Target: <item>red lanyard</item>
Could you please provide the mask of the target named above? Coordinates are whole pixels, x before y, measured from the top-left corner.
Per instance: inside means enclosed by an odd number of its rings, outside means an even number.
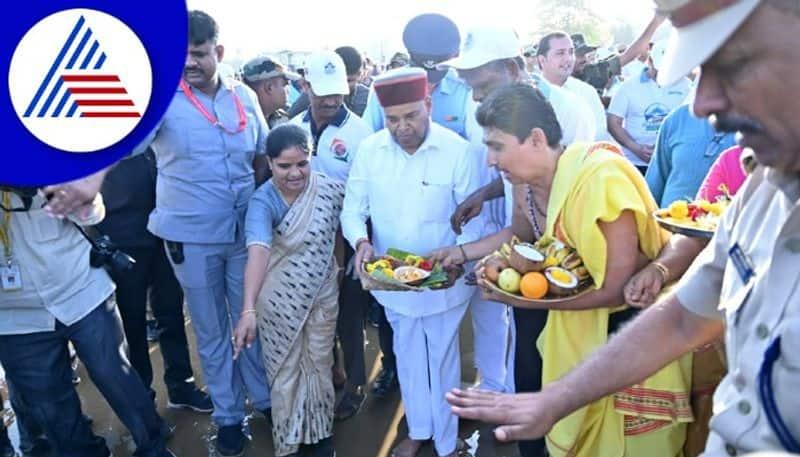
[[[215,126],[230,134],[235,134],[244,131],[247,124],[247,120],[244,108],[238,95],[234,89],[231,89],[232,94],[239,118],[238,127],[236,130],[229,130],[224,126],[210,113],[204,107],[193,93],[184,80],[180,80],[180,86],[183,92],[189,100],[205,118]]]

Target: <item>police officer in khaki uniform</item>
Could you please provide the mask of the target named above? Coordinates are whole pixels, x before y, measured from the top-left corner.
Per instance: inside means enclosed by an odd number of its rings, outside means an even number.
[[[541,393],[515,395],[454,391],[447,395],[457,415],[502,424],[494,433],[503,441],[544,436],[554,423],[578,408],[639,381],[682,354],[725,334],[729,372],[715,392],[714,411],[704,457],[735,455],[756,451],[786,451],[800,454],[800,396],[795,392],[800,382],[800,234],[800,103],[800,79],[765,76],[776,74],[796,74],[800,69],[800,47],[782,38],[800,33],[800,3],[795,0],[656,0],[658,7],[676,27],[659,78],[661,83],[672,83],[699,65],[703,65],[693,108],[698,115],[709,116],[718,130],[740,132],[740,144],[753,149],[760,164],[723,215],[714,238],[678,284],[676,291],[644,312],[610,341],[603,349],[556,383],[545,386]]]
[[[243,65],[241,72],[242,79],[256,94],[264,116],[270,129],[287,122],[290,118],[285,110],[288,97],[288,86],[290,81],[297,81],[301,79],[300,75],[290,71],[278,61],[267,55],[260,55],[250,60]]]

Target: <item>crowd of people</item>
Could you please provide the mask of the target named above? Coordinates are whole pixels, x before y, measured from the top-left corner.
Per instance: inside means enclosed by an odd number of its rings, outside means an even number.
[[[157,414],[147,334],[148,306],[158,323],[168,405],[210,415],[217,428],[214,451],[222,457],[242,456],[248,443],[242,425],[251,410],[267,416],[272,437],[275,456],[335,457],[334,423],[358,415],[368,395],[380,400],[399,388],[409,432],[391,451],[392,457],[415,457],[428,441],[440,457],[460,456],[459,417],[498,424],[496,438],[517,442],[520,456],[721,456],[768,450],[800,453],[800,404],[793,391],[800,379],[798,306],[800,166],[798,84],[791,76],[800,56],[788,37],[800,30],[800,5],[791,0],[656,0],[657,12],[642,33],[620,53],[600,60],[583,35],[549,30],[536,45],[524,45],[512,28],[493,25],[462,30],[447,16],[426,13],[409,20],[402,35],[405,50],[394,55],[385,72],[377,72],[352,45],[310,54],[302,68],[292,69],[269,55],[253,56],[233,77],[219,74],[224,52],[215,20],[203,11],[189,11],[189,43],[183,78],[166,113],[148,139],[126,159],[87,178],[30,192],[3,186],[0,352],[23,455],[106,456],[111,452],[83,412],[74,386],[69,347],[73,347],[97,388],[131,434],[139,456],[167,457],[173,429]],[[576,251],[594,283],[589,292],[553,302],[534,302],[499,293],[489,283],[481,260],[515,237],[526,242],[555,238]],[[474,269],[476,285],[461,278],[450,288],[418,293],[364,289],[364,263],[392,248],[424,255],[434,262]],[[722,196],[734,196],[711,240],[669,233],[653,218],[654,211],[686,198],[713,201]],[[478,384],[463,391],[459,332],[468,314],[473,330]],[[378,328],[382,368],[372,387],[367,383],[364,325],[372,319]],[[195,384],[184,324],[184,307],[190,318],[205,386]],[[669,45],[651,38],[667,18],[676,29]],[[89,239],[111,238],[115,255],[100,257]],[[1,456],[17,455],[4,432]]]

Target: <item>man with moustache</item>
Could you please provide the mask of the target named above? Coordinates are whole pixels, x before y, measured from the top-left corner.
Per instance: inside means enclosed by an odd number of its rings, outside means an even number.
[[[303,82],[304,91],[308,96],[310,104],[308,109],[292,118],[291,122],[299,125],[308,131],[313,142],[312,155],[312,169],[339,181],[346,182],[351,167],[360,142],[372,133],[368,125],[345,105],[344,98],[350,94],[345,63],[338,53],[330,51],[312,53],[307,60]]]
[[[419,68],[401,68],[387,73],[374,81],[375,92],[384,110],[386,127],[362,142],[348,181],[341,219],[344,236],[356,251],[355,263],[363,276],[362,262],[393,248],[424,255],[439,247],[468,242],[480,236],[480,226],[471,222],[458,237],[451,229],[448,217],[454,207],[478,186],[478,155],[471,151],[468,143],[456,134],[431,120],[431,99],[429,95],[426,72]],[[443,396],[450,389],[459,385],[460,377],[459,328],[473,292],[462,279],[449,289],[416,293],[381,291],[372,291],[373,296],[384,307],[394,335],[394,347],[403,349],[396,354],[398,376],[410,435],[391,452],[392,457],[415,457],[426,440],[432,440],[437,453],[440,457],[455,457],[458,426],[457,418],[451,414]],[[368,234],[366,223],[371,218],[372,234]]]
[[[659,9],[667,14],[676,28],[658,77],[664,85],[678,80],[696,66],[701,64],[701,74],[693,107],[696,114],[708,117],[719,131],[738,131],[740,145],[754,150],[759,165],[723,215],[714,238],[689,269],[673,293],[643,312],[600,350],[560,380],[545,387],[540,393],[513,395],[455,391],[447,396],[457,415],[503,425],[494,431],[499,440],[531,439],[546,434],[553,424],[578,408],[639,381],[682,354],[725,335],[729,372],[715,392],[713,419],[704,457],[731,456],[756,451],[800,452],[800,399],[795,391],[800,379],[800,360],[796,349],[800,344],[800,205],[800,109],[795,99],[800,95],[800,80],[778,77],[800,71],[800,48],[781,37],[800,34],[800,4],[793,0],[744,0],[709,2],[702,0],[656,0]],[[629,351],[633,346],[647,351]]]
[[[218,29],[215,20],[203,11],[189,11],[189,43],[183,79],[169,108],[154,132],[151,147],[155,155],[157,168],[156,206],[149,218],[148,230],[164,240],[170,262],[183,289],[191,316],[204,376],[214,407],[212,418],[218,427],[216,450],[220,456],[240,456],[244,451],[245,436],[242,429],[247,398],[253,407],[270,417],[270,398],[259,344],[246,348],[234,362],[231,334],[239,319],[243,304],[243,278],[247,255],[244,232],[244,219],[248,201],[254,190],[257,177],[254,169],[267,170],[263,165],[268,128],[255,93],[239,81],[219,76],[217,69],[225,50],[217,41]]]

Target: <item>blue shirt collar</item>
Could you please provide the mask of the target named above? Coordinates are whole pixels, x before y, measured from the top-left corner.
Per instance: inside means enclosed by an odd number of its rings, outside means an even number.
[[[455,91],[456,89],[455,87],[458,81],[458,77],[452,68],[447,71],[447,72],[441,81],[437,85],[434,90],[442,93],[443,94],[447,95]]]

